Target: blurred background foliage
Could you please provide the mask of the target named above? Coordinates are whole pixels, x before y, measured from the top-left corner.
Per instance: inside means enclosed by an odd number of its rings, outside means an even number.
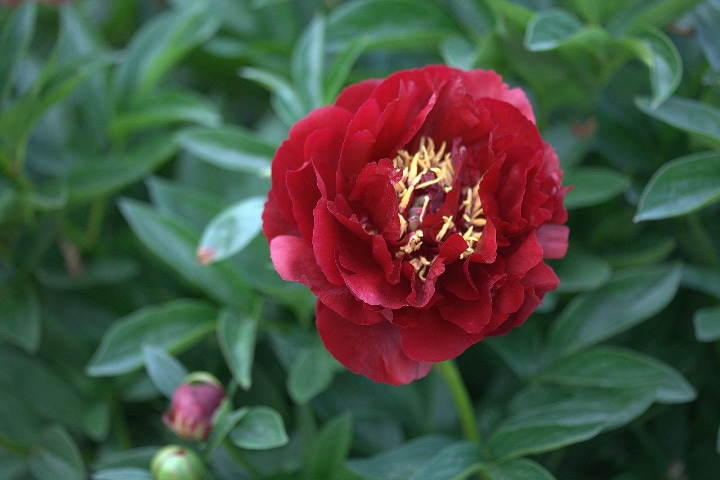
[[[720,294],[720,46],[720,0],[177,0],[75,1],[59,6],[26,2],[0,10],[0,478],[146,480],[151,457],[163,444],[179,442],[160,420],[172,392],[188,371],[209,370],[228,384],[231,402],[217,419],[213,437],[198,446],[216,479],[464,479],[715,479],[718,469]],[[511,85],[524,88],[534,105],[539,129],[560,155],[567,185],[571,249],[566,258],[552,263],[563,283],[525,325],[504,337],[481,342],[458,358],[485,440],[481,448],[461,440],[450,396],[437,374],[402,388],[379,385],[346,372],[325,352],[313,328],[313,297],[306,289],[280,280],[270,262],[258,220],[269,183],[270,158],[292,124],[314,108],[332,102],[343,85],[430,63],[497,70]]]

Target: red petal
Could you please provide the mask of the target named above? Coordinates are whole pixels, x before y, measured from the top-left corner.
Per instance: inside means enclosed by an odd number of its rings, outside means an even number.
[[[547,224],[543,224],[536,232],[536,237],[542,248],[544,258],[558,259],[564,257],[567,251],[568,245],[569,228],[563,225]]]
[[[469,334],[457,326],[441,318],[436,309],[417,310],[419,316],[417,326],[400,330],[400,336],[402,349],[408,357],[423,362],[439,362],[455,358],[473,344],[478,342],[483,336],[479,334]]]
[[[355,113],[365,101],[370,97],[372,93],[382,81],[378,79],[369,79],[347,87],[340,93],[334,105]]]
[[[316,310],[316,323],[321,339],[330,353],[349,370],[366,376],[372,380],[395,385],[407,384],[428,374],[432,364],[413,360],[403,353],[400,343],[399,329],[388,322],[365,326],[360,326],[350,321],[318,302]]]

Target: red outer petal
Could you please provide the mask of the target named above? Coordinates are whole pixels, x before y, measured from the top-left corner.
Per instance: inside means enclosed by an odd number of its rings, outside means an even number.
[[[362,374],[375,381],[397,385],[409,383],[428,374],[432,364],[411,359],[403,351],[400,344],[399,328],[387,323],[365,326],[360,326],[350,321],[318,302],[316,310],[316,323],[321,339],[330,353],[347,368],[355,373]]]
[[[545,224],[540,227],[536,232],[537,239],[542,247],[544,258],[558,259],[564,257],[568,248],[569,227],[563,225]]]
[[[468,333],[452,323],[443,320],[434,309],[417,311],[418,320],[416,326],[400,330],[400,337],[402,349],[408,357],[423,362],[440,362],[457,357],[469,347],[483,338],[483,334],[474,334]]]

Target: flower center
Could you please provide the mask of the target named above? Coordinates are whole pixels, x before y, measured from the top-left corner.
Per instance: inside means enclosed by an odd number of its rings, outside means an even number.
[[[474,252],[486,221],[478,193],[479,181],[473,185],[459,185],[450,152],[446,152],[446,145],[444,141],[437,150],[432,139],[422,136],[418,151],[413,155],[401,149],[393,160],[393,164],[401,175],[401,179],[394,185],[398,200],[398,212],[401,229],[400,246],[395,255],[399,258],[404,258],[412,264],[419,278],[425,281],[430,267],[438,256],[440,246],[451,235],[460,233],[468,246],[459,258],[465,258]],[[445,207],[446,199],[455,189],[459,189],[458,204],[452,206],[451,212]],[[436,213],[441,209],[451,214],[444,215]]]

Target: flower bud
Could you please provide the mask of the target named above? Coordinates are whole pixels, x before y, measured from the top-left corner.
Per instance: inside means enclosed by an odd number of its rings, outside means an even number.
[[[151,472],[153,480],[203,480],[205,477],[206,469],[201,459],[195,452],[176,445],[169,445],[158,451],[153,458],[151,464]]]
[[[211,430],[213,415],[225,396],[224,389],[218,380],[210,374],[205,372],[197,372],[188,376],[183,383],[175,391],[172,398],[171,409],[163,414],[163,422],[180,437],[189,440],[199,441],[207,438]]]

